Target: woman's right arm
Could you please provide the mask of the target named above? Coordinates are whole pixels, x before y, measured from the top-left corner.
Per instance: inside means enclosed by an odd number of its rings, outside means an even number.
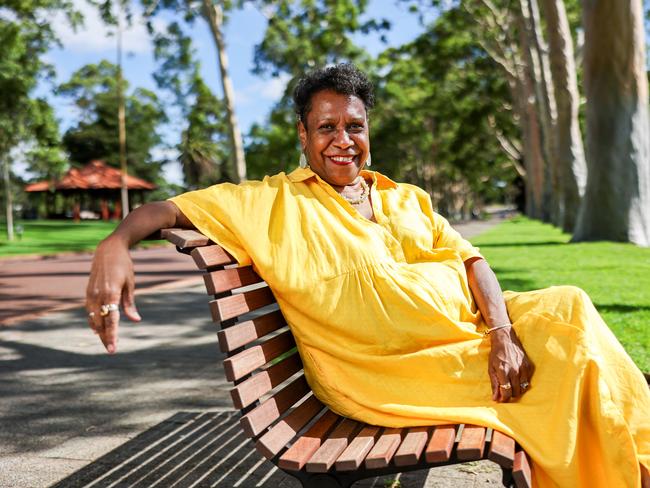
[[[100,314],[101,305],[120,304],[126,316],[133,321],[141,320],[134,303],[134,279],[133,266],[128,249],[160,229],[174,227],[193,228],[192,224],[176,205],[168,201],[145,204],[131,212],[110,235],[98,244],[94,256],[86,293],[86,308],[89,313],[89,325],[99,336],[107,351],[112,354],[116,351],[120,312],[112,311],[102,318]]]

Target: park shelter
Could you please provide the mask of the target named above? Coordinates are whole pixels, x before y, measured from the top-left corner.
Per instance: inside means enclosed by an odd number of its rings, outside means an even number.
[[[48,198],[56,194],[62,195],[69,214],[77,221],[84,215],[101,217],[104,221],[112,218],[121,219],[121,201],[120,197],[122,172],[118,169],[110,166],[100,160],[95,160],[80,168],[72,168],[58,180],[46,180],[30,184],[25,187],[25,191],[33,194],[40,193],[45,200],[48,217],[52,216],[51,205],[47,204]],[[156,189],[156,185],[142,179],[127,174],[126,182],[129,193],[129,202],[131,207],[144,202],[144,193]]]

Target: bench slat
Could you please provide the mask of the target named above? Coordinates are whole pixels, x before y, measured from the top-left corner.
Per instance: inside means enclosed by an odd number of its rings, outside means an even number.
[[[511,438],[498,431],[494,430],[492,434],[492,438],[488,453],[488,458],[505,468],[512,469],[514,461],[515,451],[515,441]]]
[[[311,420],[323,409],[323,404],[312,394],[309,398],[275,425],[257,441],[256,447],[267,459],[271,459],[277,455],[297,434]]]
[[[350,419],[344,418],[343,419],[306,464],[306,471],[314,473],[325,473],[332,467],[337,459],[343,452],[346,448],[355,431],[359,429],[359,423]]]
[[[200,270],[205,270],[210,268],[232,264],[236,264],[237,261],[219,245],[214,244],[196,248],[192,250],[191,255],[195,263]]]
[[[461,460],[477,460],[482,458],[484,450],[486,434],[486,428],[478,426],[466,424],[461,435],[457,448],[457,457]]]
[[[532,488],[531,470],[526,453],[523,451],[518,451],[515,455],[513,465],[513,479],[517,488]]]
[[[458,425],[440,425],[435,427],[435,429],[427,446],[425,452],[425,458],[427,462],[436,463],[446,462],[450,459],[457,433]]]
[[[235,381],[239,379],[263,365],[295,347],[295,342],[290,331],[288,330],[262,344],[254,346],[224,360],[223,364],[226,376],[229,381]]]
[[[243,430],[248,437],[254,437],[260,433],[273,422],[308,393],[310,389],[303,374],[274,395],[245,415],[240,420]]]
[[[275,298],[268,287],[258,289],[225,297],[210,301],[210,308],[214,322],[221,322],[273,303],[275,302]]]
[[[161,236],[165,239],[182,249],[193,247],[205,246],[209,244],[210,240],[202,234],[194,230],[173,228],[171,229],[165,229],[161,230]]]
[[[297,372],[302,368],[302,363],[298,353],[294,354],[265,370],[254,375],[231,390],[231,395],[235,409],[243,409],[257,400],[262,396]]]
[[[387,467],[398,448],[401,442],[404,430],[400,428],[387,428],[382,433],[366,458],[365,465],[367,469],[374,469]]]
[[[246,266],[244,267],[232,268],[215,271],[208,273],[203,276],[207,293],[213,295],[218,294],[238,288],[262,282],[262,278],[254,272],[252,266]]]
[[[366,456],[370,451],[374,445],[379,433],[380,428],[376,426],[366,426],[361,430],[335,462],[335,467],[337,471],[352,471],[358,469],[362,464]]]
[[[417,427],[415,428],[409,428],[407,433],[394,457],[394,462],[396,466],[407,466],[417,464],[418,461],[428,441],[428,427]]]
[[[218,336],[220,348],[222,352],[229,352],[246,345],[265,335],[286,325],[286,322],[280,311],[275,311],[264,315],[218,331]]]
[[[283,469],[295,471],[301,470],[306,463],[321,445],[323,440],[334,426],[340,417],[328,409],[306,433],[301,436],[279,459],[278,466]]]

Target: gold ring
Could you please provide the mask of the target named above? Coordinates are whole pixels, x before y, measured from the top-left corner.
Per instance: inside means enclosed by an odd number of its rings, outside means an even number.
[[[499,385],[499,388],[506,390],[508,390],[512,388],[511,384],[509,383],[505,383],[507,384]]]
[[[89,312],[88,314],[88,318],[89,317],[91,318],[95,316],[95,312]]]
[[[105,304],[101,305],[100,310],[100,315],[103,317],[107,316],[111,311],[118,311],[119,309],[119,305],[114,303],[110,303],[112,304]]]

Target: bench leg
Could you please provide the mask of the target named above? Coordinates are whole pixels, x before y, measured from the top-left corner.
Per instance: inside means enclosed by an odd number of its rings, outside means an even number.
[[[325,474],[317,474],[305,479],[300,479],[303,488],[346,488],[349,486],[346,484],[342,484],[339,480],[332,476]]]
[[[512,471],[511,469],[503,468],[502,466],[502,484],[504,487],[511,488],[515,486]]]

